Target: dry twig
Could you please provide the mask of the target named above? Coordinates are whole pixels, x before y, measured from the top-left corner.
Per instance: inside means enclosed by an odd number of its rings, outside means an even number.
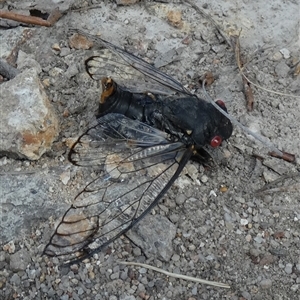
[[[29,16],[16,13],[9,11],[4,10],[0,10],[0,18],[7,19],[23,23],[34,25],[44,26],[49,27],[53,26],[56,22],[62,15],[59,11],[58,7],[52,11],[47,20],[45,20],[41,18],[33,16]]]
[[[240,74],[241,74],[244,86],[244,94],[245,92],[247,110],[250,111],[254,110],[253,109],[254,101],[253,92],[251,87],[251,83],[249,82],[245,76],[243,76],[243,71],[244,63],[241,57],[241,51],[240,47],[239,36],[234,36],[233,39],[234,48],[237,64]]]
[[[247,100],[247,104],[248,102],[253,108],[253,96],[252,89],[249,87],[252,85],[258,88],[267,92],[283,96],[291,97],[296,98],[300,98],[300,97],[295,95],[278,92],[265,88],[257,84],[256,84],[248,78],[245,74],[244,70],[246,66],[249,62],[247,63],[241,60],[240,53],[240,48],[239,37],[233,37],[234,48],[236,57],[237,64],[241,75],[242,75],[243,79],[245,92]],[[250,91],[247,90],[250,88]],[[248,103],[247,108],[249,111],[248,107]]]
[[[280,157],[276,152],[272,151],[273,152],[269,152],[268,154],[273,157],[282,159],[288,162],[294,163],[296,162],[296,158],[295,155],[284,151],[282,151],[282,155]]]
[[[269,193],[267,194],[271,193],[287,191],[295,191],[300,190],[300,184],[298,183],[297,183],[290,185],[278,187],[275,188],[274,186],[279,183],[283,183],[285,180],[290,179],[294,179],[298,177],[300,177],[300,172],[298,171],[294,172],[291,172],[287,174],[282,176],[275,180],[267,184],[263,187],[255,192],[256,194]]]
[[[16,13],[14,13],[10,11],[1,10],[0,13],[0,17],[2,18],[11,20],[23,23],[35,25],[50,27],[51,25],[49,21],[41,19],[42,18],[32,16],[28,16]]]
[[[156,267],[146,264],[133,262],[129,262],[119,261],[120,264],[127,265],[131,265],[143,267],[154,271],[159,272],[166,275],[171,277],[200,283],[209,285],[214,286],[225,288],[230,288],[230,286],[229,285],[217,282],[205,280],[193,277],[175,273],[172,273]]]

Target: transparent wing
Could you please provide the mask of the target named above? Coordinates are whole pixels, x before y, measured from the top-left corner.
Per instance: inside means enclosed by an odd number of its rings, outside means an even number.
[[[93,80],[100,81],[104,77],[110,77],[114,80],[125,89],[133,93],[141,93],[150,92],[154,94],[170,95],[174,94],[174,90],[164,86],[139,72],[139,71],[135,69],[130,66],[125,62],[116,54],[107,49],[103,49],[98,51],[95,55],[87,59],[85,62],[86,71]]]
[[[64,260],[82,259],[89,256],[93,253],[99,251],[127,231],[150,211],[169,188],[178,176],[192,154],[192,150],[178,142],[173,143],[168,141],[164,133],[137,121],[132,120],[118,114],[109,114],[100,119],[97,124],[91,128],[78,139],[70,153],[71,161],[78,165],[87,166],[101,165],[102,172],[79,193],[59,224],[49,243],[45,248],[44,253],[51,256],[63,256]]]
[[[144,91],[160,94],[168,94],[176,92],[188,95],[192,94],[179,82],[172,77],[157,69],[153,66],[145,61],[119,47],[100,38],[89,34],[83,31],[75,29],[71,29],[70,32],[74,32],[87,37],[97,45],[106,48],[102,50],[96,55],[90,58],[86,62],[86,67],[87,71],[93,79],[98,80],[106,76],[110,76],[119,84],[126,86],[131,92],[137,93],[146,92]]]

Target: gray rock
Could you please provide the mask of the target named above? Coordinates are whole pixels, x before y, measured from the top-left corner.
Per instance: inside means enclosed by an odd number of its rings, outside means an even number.
[[[2,251],[0,253],[0,262],[6,261],[5,260],[5,253],[6,252]]]
[[[288,49],[284,48],[280,50],[281,53],[285,59],[291,58],[290,57],[290,51]]]
[[[136,247],[136,248],[133,249],[133,254],[136,256],[140,256],[141,254],[141,249]]]
[[[80,287],[78,290],[78,294],[81,295],[84,293],[83,289]]]
[[[260,284],[263,289],[267,289],[271,288],[272,284],[272,283],[271,279],[263,279],[260,283]]]
[[[69,55],[71,51],[70,48],[66,47],[64,47],[61,49],[60,56],[63,57]]]
[[[15,273],[10,279],[10,283],[13,285],[20,285],[21,281],[19,275]]]
[[[294,292],[295,292],[299,289],[299,285],[297,284],[295,284],[291,286],[291,290]]]
[[[77,66],[73,64],[74,65],[70,65],[65,74],[66,77],[70,79],[71,78],[79,73]]]
[[[30,253],[24,248],[20,250],[12,255],[11,254],[10,262],[10,266],[12,270],[16,272],[21,270],[25,271],[27,267],[31,260],[30,255]]]
[[[128,277],[127,272],[125,271],[123,272],[121,272],[120,275],[120,280],[121,278],[124,282]]]
[[[42,69],[40,65],[33,57],[33,55],[30,55],[26,53],[21,50],[19,50],[18,54],[17,65],[19,70],[29,69],[34,68],[39,75],[42,71]]]
[[[113,280],[118,279],[120,276],[119,272],[117,272],[112,274],[111,274],[110,278]]]
[[[289,73],[290,69],[286,64],[284,61],[280,61],[275,68],[275,72],[276,72],[278,76],[284,78],[288,76],[288,71]]]
[[[197,295],[198,290],[197,292],[197,286],[195,286],[192,290],[192,294],[195,295]]]
[[[175,200],[177,205],[181,205],[185,202],[186,198],[186,196],[185,195],[180,193],[180,194],[177,195],[176,200]]]
[[[249,252],[251,256],[256,257],[258,257],[260,255],[260,251],[259,250],[255,248],[251,248]]]
[[[296,77],[292,83],[291,83],[289,88],[290,88],[291,91],[299,96],[300,94],[300,76],[297,76],[297,79]]]
[[[135,300],[136,298],[134,296],[130,295],[125,295],[124,297],[120,297],[120,300]]]
[[[243,298],[245,298],[247,300],[251,300],[252,298],[250,293],[246,291],[243,291],[242,294]]]
[[[169,261],[173,253],[172,245],[172,241],[175,237],[176,231],[176,226],[172,223],[165,217],[160,215],[148,215],[137,225],[133,227],[131,231],[127,233],[127,236],[136,244],[143,249],[143,251],[146,255],[150,257],[156,255],[160,259],[164,261]]]
[[[28,278],[32,280],[36,278],[36,275],[37,271],[35,270],[27,270],[27,272]]]
[[[24,30],[22,26],[14,28],[14,30],[1,30],[1,48],[0,55],[2,58],[6,58],[7,57],[11,54],[12,46],[13,45],[17,44],[23,31]]]
[[[17,174],[2,176],[1,175],[0,186],[2,197],[0,197],[1,217],[1,222],[0,240],[6,243],[26,233],[29,233],[32,227],[42,220],[40,219],[42,218],[46,219],[53,215],[57,218],[68,205],[64,204],[63,198],[70,197],[63,193],[56,194],[59,185],[62,185],[56,176],[44,170],[44,172],[39,172],[24,174]],[[54,198],[61,202],[60,205],[50,200]],[[49,191],[49,187],[53,188],[53,192]]]
[[[179,261],[180,260],[180,256],[177,254],[175,254],[172,256],[172,260],[175,262]]]
[[[3,59],[0,58],[0,74],[5,78],[10,79],[14,78],[18,73],[19,75],[19,70],[9,64]]]
[[[20,73],[13,79],[1,85],[1,96],[0,100],[1,110],[0,116],[1,120],[0,147],[0,153],[14,157],[26,158],[32,160],[38,160],[46,151],[50,149],[53,141],[58,134],[58,121],[56,116],[52,110],[49,100],[38,77],[36,69],[28,69]]]
[[[278,61],[282,59],[282,53],[279,51],[275,52],[275,53],[271,55],[270,59],[274,61]]]
[[[168,51],[158,56],[157,57],[154,62],[154,66],[157,68],[167,65],[175,61],[180,59],[180,56],[183,51],[183,49],[185,48],[181,47],[176,49],[171,49]]]
[[[147,273],[147,269],[145,268],[140,268],[139,271],[140,274],[144,274]]]
[[[224,217],[225,221],[227,222],[231,222],[232,220],[232,219],[229,213],[225,212]]]
[[[287,263],[289,264],[286,264],[285,269],[284,269],[287,274],[292,274],[293,265],[291,263]]]

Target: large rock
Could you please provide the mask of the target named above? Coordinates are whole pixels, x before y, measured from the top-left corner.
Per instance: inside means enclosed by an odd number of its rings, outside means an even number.
[[[32,232],[33,228],[38,227],[40,222],[47,220],[52,215],[54,220],[59,220],[69,205],[65,203],[71,196],[58,177],[57,174],[64,172],[66,170],[59,168],[51,170],[47,168],[22,174],[8,174],[4,176],[0,176],[0,209],[1,213],[0,224],[0,239],[1,243],[5,244],[17,238],[20,238]]]
[[[165,217],[160,215],[148,215],[137,224],[128,232],[126,234],[135,244],[142,248],[147,257],[157,256],[160,259],[164,261],[169,261],[173,253],[172,241],[175,237],[176,233],[176,226],[172,223]]]
[[[0,141],[0,154],[12,157],[26,158],[32,160],[38,160],[45,152],[51,148],[52,143],[58,134],[58,120],[51,107],[49,100],[39,79],[36,68],[25,69],[13,79],[2,84],[0,88],[1,92],[0,102],[1,108],[0,116],[1,120]]]

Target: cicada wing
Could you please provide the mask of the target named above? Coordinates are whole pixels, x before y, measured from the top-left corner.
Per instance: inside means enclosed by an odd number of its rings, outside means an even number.
[[[86,70],[89,75],[93,80],[100,81],[104,77],[110,77],[125,89],[133,93],[141,93],[150,92],[154,94],[158,94],[167,95],[174,94],[174,90],[162,85],[159,83],[146,76],[137,70],[131,67],[116,54],[111,51],[107,49],[102,49],[93,54],[95,55],[90,57],[85,61],[85,66]]]
[[[74,164],[80,166],[103,166],[106,161],[108,155],[115,154],[121,156],[128,155],[129,151],[133,151],[133,153],[142,147],[147,147],[165,144],[169,144],[168,136],[166,133],[139,121],[133,120],[121,114],[110,113],[96,120],[95,124],[91,124],[90,128],[80,136],[69,152],[69,160]]]
[[[192,150],[179,142],[171,143],[159,136],[156,141],[144,143],[145,139],[153,137],[152,128],[141,123],[116,114],[104,116],[105,120],[96,127],[79,138],[78,142],[74,146],[71,156],[78,165],[88,165],[97,160],[99,154],[99,164],[103,169],[103,173],[87,185],[76,197],[73,204],[66,212],[45,249],[44,253],[51,256],[62,256],[64,260],[82,259],[89,256],[93,253],[99,251],[127,231],[153,208],[173,183],[192,154]],[[85,147],[79,146],[86,135],[90,145],[85,143]],[[114,139],[117,146],[112,147]],[[98,134],[93,134],[99,129]],[[122,124],[119,128],[116,124]]]
[[[99,79],[99,75],[107,76],[111,74],[102,74],[107,70],[111,69],[121,76],[119,77],[122,81],[122,75],[125,79],[127,73],[130,78],[137,78],[137,80],[132,82],[132,87],[137,88],[136,85],[140,85],[142,74],[144,79],[147,84],[146,89],[142,90],[139,87],[138,90],[134,90],[131,92],[143,92],[147,91],[155,93],[170,93],[170,90],[187,95],[191,95],[191,93],[179,82],[172,77],[157,69],[153,66],[142,59],[113,44],[95,36],[89,34],[83,31],[75,29],[71,29],[70,32],[74,32],[79,34],[85,36],[99,46],[104,47],[109,50],[113,54],[108,55],[109,59],[106,58],[107,53],[105,51],[98,55],[98,59],[92,59],[87,61],[88,63],[87,69],[89,74],[96,74],[91,77]],[[100,71],[95,71],[97,63],[101,69]],[[129,70],[127,67],[129,66],[137,71]],[[136,77],[136,71],[141,74]],[[114,78],[118,84],[118,78]],[[129,83],[126,80],[126,87]],[[111,60],[111,68],[109,65]]]

